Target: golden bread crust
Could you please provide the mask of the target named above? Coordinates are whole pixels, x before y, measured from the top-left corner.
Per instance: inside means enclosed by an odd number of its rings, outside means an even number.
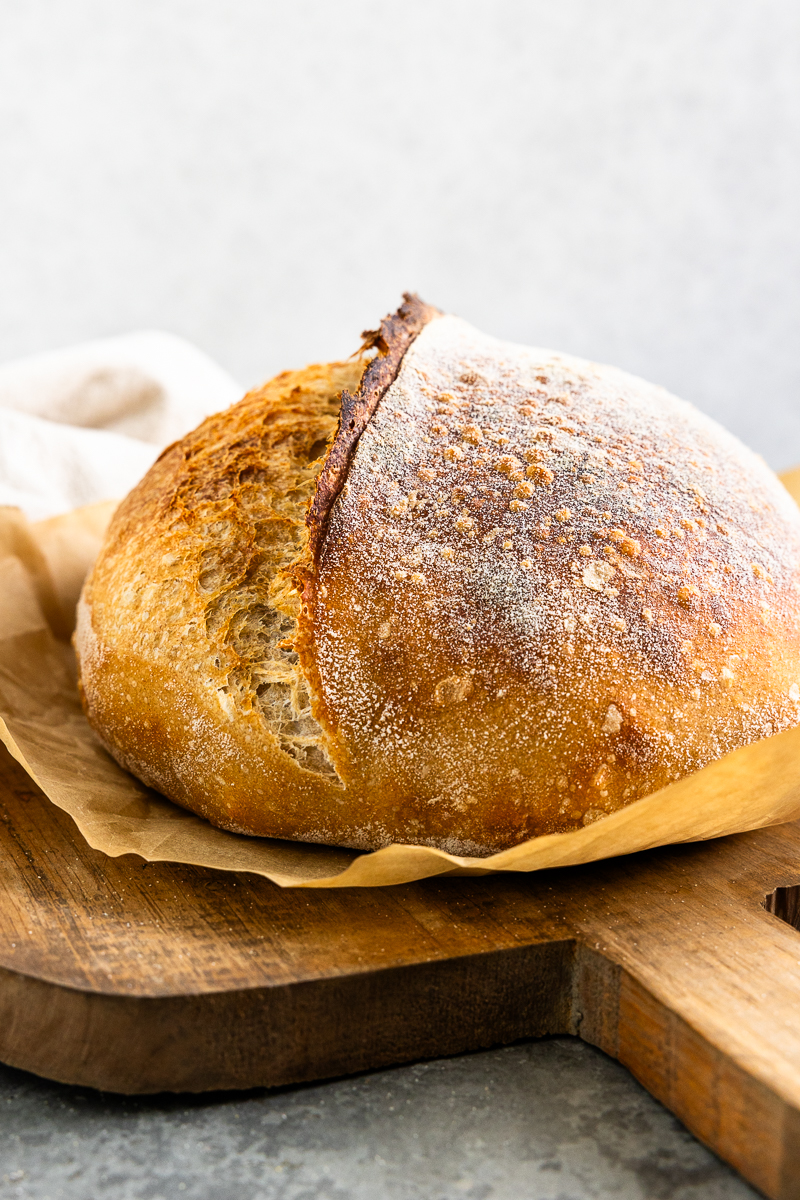
[[[543,833],[590,823],[737,747],[800,722],[800,512],[761,461],[693,408],[622,372],[556,354],[502,343],[408,299],[397,326],[372,337],[380,352],[371,366],[337,364],[281,377],[168,450],[121,508],[84,596],[77,642],[87,715],[119,761],[166,794],[228,829],[370,848],[400,840],[479,856]],[[354,389],[325,464],[306,461],[313,442],[333,437],[341,389]],[[366,413],[355,438],[347,423],[353,413]]]
[[[331,820],[341,789],[311,710],[307,687],[292,647],[300,601],[286,574],[308,543],[306,516],[327,447],[337,428],[341,390],[357,389],[365,364],[359,360],[286,372],[168,448],[116,512],[102,552],[85,587],[79,608],[76,639],[82,694],[87,715],[108,748],[123,766],[174,800],[229,829],[295,838],[302,826],[311,840],[334,841],[338,827]]]

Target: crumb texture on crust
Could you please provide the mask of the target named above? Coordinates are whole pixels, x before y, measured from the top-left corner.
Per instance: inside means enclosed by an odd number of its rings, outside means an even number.
[[[287,574],[307,544],[306,516],[327,449],[337,427],[342,389],[357,389],[366,363],[357,360],[284,373],[228,410],[209,419],[184,440],[167,449],[115,516],[102,554],[85,589],[76,639],[84,698],[90,718],[120,762],[166,794],[235,828],[248,825],[237,813],[236,791],[247,778],[248,755],[254,764],[271,746],[279,772],[284,754],[304,773],[342,787],[327,750],[324,734],[312,713],[308,687],[293,646],[300,600]],[[220,817],[214,791],[231,794]]]
[[[742,745],[800,721],[800,512],[763,463],[708,418],[662,390],[612,368],[488,338],[454,317],[429,321],[407,352],[397,376],[362,434],[331,512],[300,622],[301,656],[319,691],[317,714],[334,741],[347,747],[353,790],[369,798],[362,809],[370,843],[419,842],[466,854],[484,854],[542,833],[583,826]]]

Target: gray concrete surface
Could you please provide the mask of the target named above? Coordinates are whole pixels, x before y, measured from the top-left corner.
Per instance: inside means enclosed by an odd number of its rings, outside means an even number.
[[[24,1200],[354,1200],[680,1200],[752,1200],[758,1194],[701,1145],[615,1062],[578,1040],[559,1038],[373,1073],[351,1079],[286,1090],[200,1097],[118,1098],[51,1084],[7,1068],[0,1070],[0,1197]]]

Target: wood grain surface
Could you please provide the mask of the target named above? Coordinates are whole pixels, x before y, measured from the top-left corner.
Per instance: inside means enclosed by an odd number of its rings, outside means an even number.
[[[126,858],[111,859],[88,848],[67,816],[49,802],[4,750],[0,764],[0,976],[0,1060],[58,1080],[127,1093],[269,1086],[329,1077],[424,1057],[452,1054],[542,1034],[575,1033],[619,1059],[700,1138],[766,1194],[784,1200],[800,1197],[800,932],[787,922],[797,918],[800,874],[800,827],[792,825],[542,874],[433,879],[393,888],[314,891],[281,890],[264,879]]]

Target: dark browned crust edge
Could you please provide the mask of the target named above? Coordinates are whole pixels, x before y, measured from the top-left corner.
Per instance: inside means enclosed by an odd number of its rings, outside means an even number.
[[[342,392],[338,428],[319,476],[314,497],[306,518],[309,534],[308,548],[310,561],[316,562],[319,549],[323,541],[331,510],[346,480],[358,440],[374,414],[381,400],[396,378],[405,354],[412,343],[429,321],[442,315],[440,311],[422,301],[416,294],[403,293],[403,303],[396,312],[383,318],[378,331],[364,331],[362,351],[375,347],[378,353],[365,370],[360,386],[354,395],[347,391]]]

